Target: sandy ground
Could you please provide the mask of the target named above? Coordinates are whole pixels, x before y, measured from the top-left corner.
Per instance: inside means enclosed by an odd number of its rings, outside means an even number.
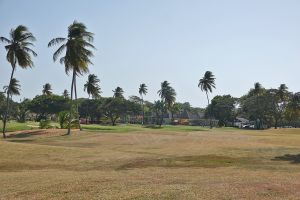
[[[40,130],[11,133],[9,139],[0,141],[0,199],[144,199],[264,199],[300,199],[300,129],[285,129],[261,131],[250,131],[226,129],[214,129],[210,131],[180,132],[157,130],[138,131],[126,133],[104,133],[75,131],[71,136],[61,136],[66,132],[62,130]]]

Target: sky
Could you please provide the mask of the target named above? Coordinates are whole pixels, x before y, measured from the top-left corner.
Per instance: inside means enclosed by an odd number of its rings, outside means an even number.
[[[46,83],[51,83],[54,93],[61,94],[65,88],[70,91],[71,77],[65,74],[64,67],[58,62],[54,63],[52,59],[53,52],[59,47],[48,48],[47,44],[53,37],[67,37],[67,28],[75,20],[82,22],[87,26],[88,30],[95,34],[94,44],[97,48],[92,59],[94,65],[90,65],[90,73],[96,74],[101,81],[102,96],[112,96],[115,88],[119,86],[124,89],[126,97],[133,95],[138,95],[138,88],[141,83],[145,83],[148,87],[147,100],[152,101],[160,99],[157,93],[160,87],[160,83],[167,79],[177,92],[177,102],[189,102],[194,106],[204,107],[206,103],[206,96],[198,87],[199,80],[207,70],[212,71],[216,78],[216,88],[210,96],[229,94],[237,98],[248,92],[255,82],[260,82],[265,88],[277,88],[281,83],[285,83],[293,93],[300,91],[300,0],[294,0],[193,0],[93,0],[84,1],[74,0],[28,0],[24,1],[12,0],[0,0],[0,35],[8,37],[10,30],[21,24],[27,26],[37,39],[34,50],[38,53],[38,57],[34,58],[34,68],[25,70],[18,67],[14,77],[21,81],[21,96],[14,98],[18,101],[23,98],[32,98],[42,92],[42,86]],[[0,44],[0,90],[8,84],[11,71],[10,65],[6,60],[6,54],[4,44]],[[82,90],[88,75],[77,78],[78,97],[85,97],[89,96]]]

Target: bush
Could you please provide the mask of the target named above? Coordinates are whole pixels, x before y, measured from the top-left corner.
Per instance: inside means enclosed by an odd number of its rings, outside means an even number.
[[[63,129],[68,128],[68,124],[69,114],[67,111],[63,111],[59,113],[58,118],[59,124],[61,129]]]
[[[41,129],[47,129],[51,128],[50,121],[51,120],[40,120],[39,125]]]

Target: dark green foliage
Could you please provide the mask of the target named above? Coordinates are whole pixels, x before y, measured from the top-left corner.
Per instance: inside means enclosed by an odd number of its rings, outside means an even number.
[[[49,120],[43,120],[45,119],[41,120],[40,119],[39,126],[41,129],[46,129],[51,128],[51,123],[50,125],[51,121]]]
[[[65,111],[63,111],[59,113],[58,116],[58,121],[61,129],[67,128],[68,126],[69,112]]]
[[[48,114],[58,114],[59,112],[67,110],[69,107],[69,100],[64,98],[64,97],[56,95],[52,95],[48,96],[44,95],[39,95],[41,96],[37,96],[29,103],[28,107],[31,112],[35,113],[40,117],[46,119]]]
[[[221,96],[217,95],[211,101],[211,103],[207,108],[205,112],[206,115],[208,115],[208,113],[211,113],[214,118],[218,120],[219,120],[219,125],[222,126],[223,126],[230,122],[232,123],[234,121],[235,117],[235,109],[236,99],[232,97],[229,95],[225,95]]]

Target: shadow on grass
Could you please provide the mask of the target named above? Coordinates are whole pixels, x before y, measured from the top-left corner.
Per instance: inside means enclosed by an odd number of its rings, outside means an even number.
[[[145,126],[142,128],[156,129],[163,129],[163,127],[159,126],[151,125],[147,125],[149,126]]]
[[[35,130],[37,131],[26,131],[18,133],[13,133],[8,135],[7,138],[25,138],[30,137],[34,135],[39,135],[44,134],[45,131],[39,130]]]
[[[286,154],[282,156],[278,156],[272,159],[274,161],[288,161],[292,164],[300,164],[300,154],[294,155],[288,154]]]
[[[172,157],[160,158],[153,158],[135,159],[131,160],[115,169],[118,170],[126,170],[134,168],[158,167],[171,168],[195,167],[209,168],[228,167],[233,166],[252,165],[258,162],[252,159],[244,158],[236,158],[227,156],[213,155],[197,155],[195,156],[182,156],[178,157],[176,156]]]

